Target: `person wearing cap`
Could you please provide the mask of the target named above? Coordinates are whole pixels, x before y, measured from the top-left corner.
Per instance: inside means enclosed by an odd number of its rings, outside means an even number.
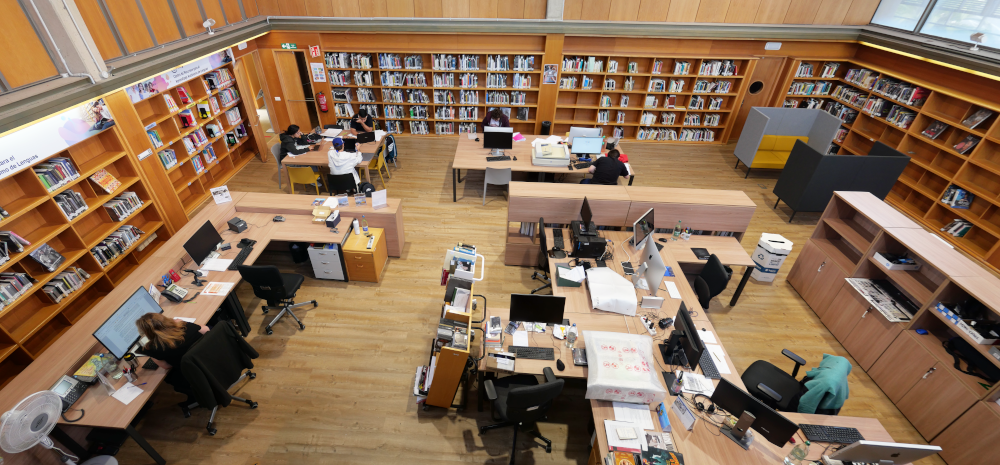
[[[360,133],[373,132],[374,121],[373,118],[369,115],[366,109],[362,108],[357,113],[353,119],[351,120],[350,127],[351,134],[356,135]]]
[[[332,147],[328,153],[328,158],[330,173],[332,175],[352,174],[356,185],[361,182],[355,167],[362,161],[363,157],[360,152],[356,152],[352,153],[343,151],[344,143],[342,138],[337,137],[333,139]]]

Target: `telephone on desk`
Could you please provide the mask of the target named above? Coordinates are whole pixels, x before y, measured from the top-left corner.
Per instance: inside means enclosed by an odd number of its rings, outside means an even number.
[[[174,284],[171,284],[161,293],[164,297],[173,302],[181,302],[188,293],[188,290]]]

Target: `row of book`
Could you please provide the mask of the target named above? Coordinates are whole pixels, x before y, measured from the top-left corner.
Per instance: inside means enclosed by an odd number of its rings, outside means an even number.
[[[900,81],[887,77],[882,77],[877,80],[872,89],[873,92],[913,107],[920,107],[924,104],[931,91],[906,82]]]
[[[836,88],[832,94],[833,97],[857,107],[863,107],[867,101],[867,93],[861,91],[855,88],[848,86],[843,86],[841,85]]]
[[[233,125],[238,123],[242,121],[242,117],[240,113],[239,108],[231,108],[225,112],[225,116],[227,121],[229,125]]]
[[[452,91],[448,90],[434,90],[434,104],[455,104],[456,102]]]
[[[501,91],[486,91],[486,103],[501,104],[522,105],[526,104],[526,92],[514,91],[509,93]]]
[[[492,71],[534,71],[534,56],[530,55],[515,55],[512,61],[507,55],[487,55],[487,70]]]
[[[814,81],[808,82],[800,81],[796,81],[791,84],[788,94],[797,95],[827,95],[830,93],[832,86],[832,82],[826,81]]]
[[[239,97],[239,93],[234,86],[221,90],[218,95],[221,100],[223,106],[230,106],[238,101]]]
[[[660,141],[674,141],[678,140],[677,132],[673,129],[663,128],[648,128],[640,127],[637,132],[637,140]]]
[[[400,87],[404,86],[413,87],[426,87],[427,85],[426,77],[424,73],[411,73],[393,72],[385,71],[380,74],[381,82],[383,86],[387,86]]]
[[[208,139],[202,128],[183,137],[181,141],[184,146],[187,153],[192,154],[196,152],[202,146],[208,143]]]
[[[228,68],[220,68],[212,72],[207,73],[202,76],[204,80],[207,84],[210,91],[213,91],[228,86],[234,82],[234,77]]]
[[[941,198],[941,202],[955,209],[969,209],[972,202],[975,198],[974,194],[953,184],[946,189]]]
[[[952,236],[960,238],[967,234],[967,232],[971,229],[973,225],[972,223],[961,218],[956,218],[940,229],[941,232],[946,233]]]
[[[342,86],[347,85],[351,85],[350,72],[346,71],[336,70],[329,70],[329,81],[331,85],[338,85]]]
[[[157,152],[160,160],[163,165],[165,169],[169,169],[177,164],[177,158],[174,150],[170,149],[165,149]]]
[[[713,142],[715,133],[714,130],[708,129],[680,129],[678,140],[683,141],[708,142]]]
[[[399,89],[382,89],[382,99],[384,103],[402,103],[405,101],[403,95],[403,90]],[[412,93],[418,93],[417,96],[422,94],[425,99],[427,94],[421,90],[407,90],[406,92],[408,96]],[[429,103],[429,100],[418,102],[419,103]]]
[[[361,86],[370,86],[374,85],[373,75],[371,71],[355,71],[354,76],[355,84]]]
[[[386,69],[423,69],[422,58],[420,55],[409,55],[404,58],[400,58],[399,54],[389,53],[380,53],[378,56],[379,68]]]
[[[210,138],[214,138],[222,134],[222,127],[215,122],[211,122],[213,123],[206,124],[203,128],[206,135]]]
[[[698,74],[705,76],[734,76],[738,75],[738,66],[734,60],[705,60],[700,65]]]
[[[439,322],[435,344],[436,351],[444,347],[449,347],[461,350],[467,350],[469,342],[469,330],[468,323],[447,318],[441,318]],[[455,289],[459,291],[465,289]]]
[[[53,199],[63,212],[67,219],[72,220],[87,210],[88,206],[82,194],[72,189],[69,189],[53,197]]]
[[[376,101],[373,90],[369,88],[357,88],[357,98],[359,102],[374,102]],[[349,93],[345,93],[345,99],[350,102],[350,97]],[[350,89],[343,89],[346,91],[350,91]]]
[[[112,233],[90,251],[93,257],[100,263],[102,267],[106,267],[113,261],[122,254],[133,244],[137,242],[144,233],[142,230],[132,225],[126,225],[120,227]]]
[[[456,56],[448,54],[432,54],[432,68],[436,70],[479,70],[479,55],[462,55]]]
[[[416,119],[428,119],[429,113],[426,106],[420,105],[409,106],[409,118]]]
[[[470,121],[478,121],[478,107],[458,107],[442,106],[435,108],[435,119],[456,119]]]
[[[34,166],[32,169],[49,193],[50,192],[56,190],[79,178],[80,175],[70,159],[65,157],[52,157],[45,162]]]
[[[216,161],[217,159],[213,146],[209,146],[202,150],[201,155],[203,157],[206,164],[210,164]]]
[[[916,113],[913,112],[904,107],[897,105],[893,105],[885,118],[888,122],[902,129],[908,129],[916,117]]]
[[[706,109],[705,106],[705,98],[701,96],[692,96],[689,101],[687,108],[694,110]],[[724,99],[720,97],[710,97],[708,101],[708,110],[721,110],[723,105]]]
[[[477,133],[477,127],[476,123],[459,123],[459,134],[466,134]]]
[[[164,144],[157,130],[152,130],[152,129],[147,131],[148,138],[149,138],[154,148],[158,148],[163,146]]]
[[[196,127],[197,123],[192,110],[188,109],[183,111],[178,114],[178,119],[180,120],[182,128]]]
[[[205,169],[205,165],[202,159],[199,154],[192,155],[191,162],[196,174],[202,173]]]
[[[111,219],[116,222],[123,220],[136,211],[144,204],[135,192],[125,191],[125,192],[106,203],[103,206]]]
[[[374,118],[378,118],[378,108],[376,105],[368,104],[361,104],[358,109],[367,111],[368,115]]]
[[[685,75],[690,74],[691,70],[691,63],[687,61],[676,61],[674,64],[673,74],[678,75]]]
[[[849,132],[849,130],[845,128],[841,127],[840,127],[835,134],[834,138],[834,142],[839,143],[837,144],[843,143],[844,140]]]
[[[371,54],[363,53],[325,52],[325,58],[326,66],[332,68],[341,68],[368,69],[372,68],[372,63]]]
[[[637,452],[618,450],[609,451],[603,460],[603,465],[641,465],[652,464],[675,465],[684,465],[685,463],[682,454],[671,450],[666,450],[651,446],[648,446]],[[645,435],[655,434],[658,435],[669,436],[670,432],[654,433],[647,431]],[[610,430],[607,434],[614,434]]]
[[[163,94],[163,99],[169,113],[173,113],[178,112],[179,108],[172,96],[169,94]]]
[[[403,125],[401,121],[385,121],[387,133],[392,134],[403,134]]]
[[[871,90],[877,81],[879,76],[878,72],[863,68],[857,69],[849,69],[844,79],[867,90]]]
[[[425,135],[429,134],[428,125],[426,121],[409,121],[410,130],[410,134],[419,135]]]
[[[826,104],[823,109],[832,115],[837,117],[847,124],[853,123],[859,113],[852,108],[842,103],[834,101],[826,102]]]
[[[71,267],[56,275],[54,278],[44,285],[42,289],[54,303],[58,303],[71,293],[80,289],[85,281],[90,278],[89,273],[78,267]]]
[[[33,286],[33,279],[27,273],[17,272],[0,273],[0,310],[1,310],[16,300],[27,290]]]
[[[567,72],[603,72],[603,60],[597,60],[596,57],[589,57],[585,58],[581,57],[568,57],[563,59],[562,71]]]
[[[65,257],[60,253],[49,245],[46,243],[41,245],[28,254],[43,267],[43,268],[49,272],[53,272],[65,261]]]
[[[451,135],[455,134],[455,123],[447,122],[435,122],[435,134],[444,135]]]

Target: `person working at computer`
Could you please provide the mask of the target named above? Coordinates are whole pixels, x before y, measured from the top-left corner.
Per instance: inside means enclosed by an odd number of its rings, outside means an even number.
[[[366,109],[360,109],[352,120],[350,124],[351,135],[356,135],[360,133],[373,132],[374,120],[368,113]]]
[[[510,127],[509,119],[500,108],[494,108],[485,117],[482,122],[483,127]]]
[[[146,313],[135,322],[140,334],[149,340],[141,349],[141,353],[150,356],[156,364],[165,369],[179,367],[183,356],[210,328],[167,317],[160,313]],[[164,380],[173,386],[176,391],[188,395],[188,403],[193,402],[192,388],[184,377],[180,369],[170,371]]]
[[[297,125],[291,124],[286,131],[279,136],[279,140],[281,145],[280,158],[282,161],[286,155],[300,155],[309,151],[311,143],[306,138]]]
[[[338,137],[333,139],[332,147],[328,153],[328,162],[331,176],[335,175],[352,174],[354,178],[355,185],[361,182],[356,167],[363,159],[363,154],[359,152],[343,152],[344,146],[343,138]]]
[[[606,156],[598,158],[589,168],[589,173],[593,174],[592,179],[582,179],[581,184],[588,184],[617,185],[618,177],[628,177],[629,173],[627,168],[624,163],[619,160],[619,151],[616,149],[608,152]]]

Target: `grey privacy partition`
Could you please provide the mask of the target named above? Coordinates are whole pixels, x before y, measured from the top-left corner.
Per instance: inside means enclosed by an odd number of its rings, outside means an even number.
[[[842,121],[822,110],[810,109],[752,107],[733,153],[738,159],[736,167],[742,162],[747,168],[747,176],[751,168],[779,168],[787,158],[791,145],[787,145],[783,150],[766,147],[762,148],[761,143],[765,136],[794,137],[807,137],[809,146],[822,153],[826,152]],[[754,165],[755,158],[759,155],[768,159],[770,163]],[[778,166],[773,165],[779,159]]]
[[[793,211],[789,219],[790,223],[797,212],[820,212],[824,210],[832,196],[834,191],[843,190],[870,192],[880,199],[884,199],[909,161],[909,157],[879,142],[875,143],[868,156],[842,155],[824,154],[797,140],[785,167],[772,191],[779,197],[775,207],[781,202],[785,202]]]

